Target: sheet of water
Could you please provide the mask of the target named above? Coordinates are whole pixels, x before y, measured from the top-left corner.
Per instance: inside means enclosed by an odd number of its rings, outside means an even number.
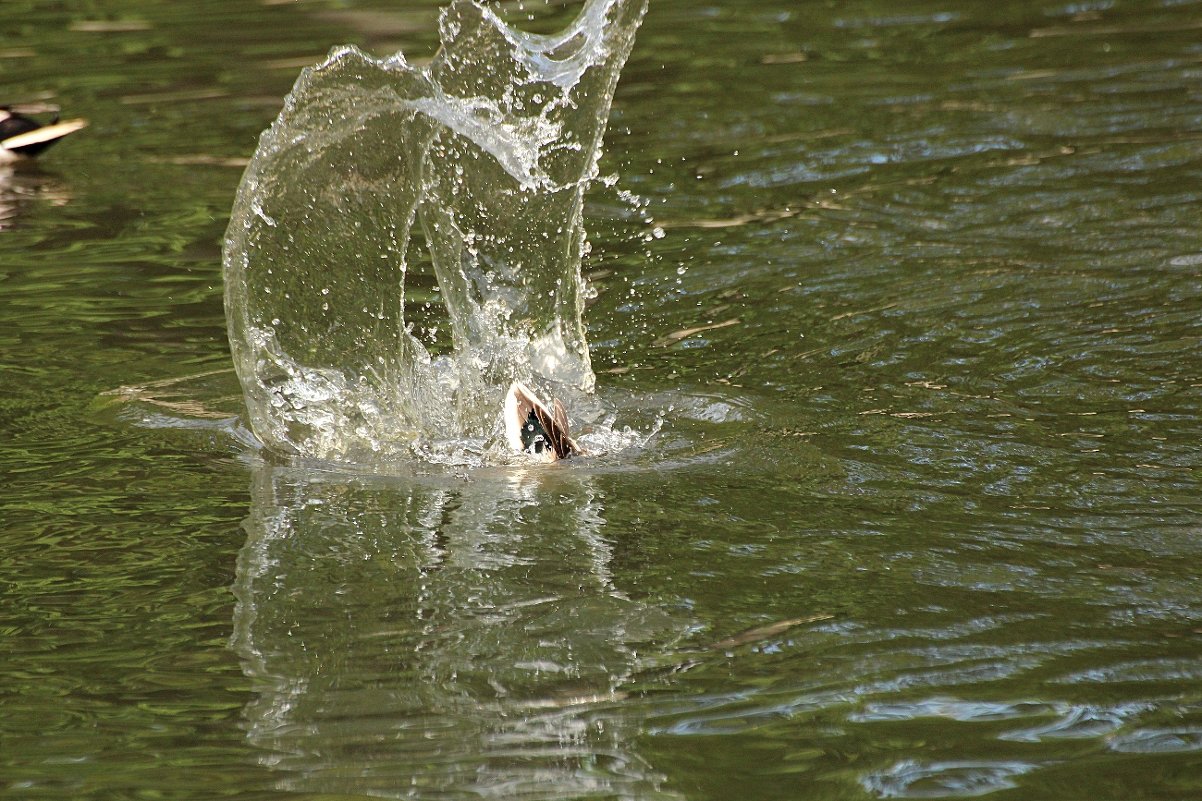
[[[323,63],[304,72],[244,174],[226,238],[225,280],[231,349],[245,393],[249,426],[266,445],[306,457],[349,462],[383,462],[413,452],[436,460],[479,462],[485,453],[502,459],[500,400],[515,379],[561,398],[578,416],[596,406],[585,401],[595,385],[582,318],[586,289],[579,269],[586,245],[582,217],[583,195],[594,176],[613,92],[647,0],[591,0],[568,28],[555,35],[522,34],[479,3],[459,0],[441,14],[441,48],[429,67],[412,68],[401,53],[379,61],[350,46],[336,49]],[[405,321],[405,281],[412,227],[419,218],[452,330],[453,352],[433,359]]]

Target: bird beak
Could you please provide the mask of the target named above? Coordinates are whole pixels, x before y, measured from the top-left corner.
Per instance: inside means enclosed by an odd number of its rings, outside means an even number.
[[[86,127],[87,121],[80,119],[75,119],[43,126],[0,140],[0,149],[12,153],[31,156],[71,133]]]

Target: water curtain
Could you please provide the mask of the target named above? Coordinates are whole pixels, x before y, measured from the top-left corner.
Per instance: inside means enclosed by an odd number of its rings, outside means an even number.
[[[476,2],[461,0],[444,9],[440,19],[441,48],[429,66],[415,69],[400,53],[379,61],[350,46],[335,48],[323,63],[303,71],[275,122],[263,135],[239,187],[224,247],[225,301],[233,361],[244,391],[249,426],[264,443],[283,452],[342,461],[370,461],[410,451],[420,443],[496,441],[501,396],[511,380],[521,380],[554,395],[590,394],[594,381],[582,317],[585,288],[579,268],[586,246],[582,211],[584,190],[594,177],[611,98],[648,0],[588,0],[575,22],[557,35],[537,35],[516,30]],[[420,223],[451,324],[453,354],[435,360],[412,334],[403,316],[409,234]]]

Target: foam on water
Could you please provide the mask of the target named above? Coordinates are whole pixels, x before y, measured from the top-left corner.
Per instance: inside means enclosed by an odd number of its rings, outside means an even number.
[[[610,450],[631,445],[640,437],[604,424],[604,410],[593,398],[594,379],[582,317],[585,291],[579,267],[586,247],[582,195],[593,178],[614,88],[646,6],[646,0],[589,0],[575,22],[558,35],[533,35],[516,30],[473,1],[459,0],[445,10],[440,21],[441,49],[428,68],[413,68],[400,53],[379,61],[352,47],[334,48],[325,62],[302,73],[273,126],[264,133],[238,191],[224,247],[225,297],[231,347],[252,430],[270,448],[303,456],[345,462],[371,462],[411,453],[436,461],[497,461],[500,456],[501,400],[510,382],[517,379],[566,402],[574,423],[594,423],[593,448]],[[409,232],[420,223],[452,326],[453,353],[435,359],[411,333],[403,315]]]

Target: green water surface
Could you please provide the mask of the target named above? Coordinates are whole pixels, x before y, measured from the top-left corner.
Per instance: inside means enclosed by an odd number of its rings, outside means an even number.
[[[600,394],[631,426],[664,426],[644,451],[541,469],[452,470],[401,464],[381,475],[292,462],[255,450],[240,426],[222,307],[220,243],[241,169],[299,71],[337,43],[428,58],[436,42],[436,1],[167,2],[4,2],[0,7],[0,102],[48,101],[91,123],[33,166],[0,175],[0,799],[392,798],[853,799],[889,798],[1188,799],[1202,798],[1202,230],[1202,3],[1177,0],[984,3],[653,0],[617,93],[601,171],[621,178],[590,196],[588,276],[599,293],[586,314]],[[406,315],[433,329],[440,321],[432,276],[418,263]],[[526,2],[533,30],[560,28],[579,6]]]

